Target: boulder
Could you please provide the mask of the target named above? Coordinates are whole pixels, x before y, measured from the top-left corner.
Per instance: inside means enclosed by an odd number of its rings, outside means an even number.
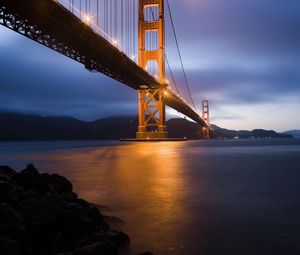
[[[1,247],[0,254],[3,255],[22,255],[22,249],[18,243],[17,242],[17,241],[12,239],[8,237],[0,237],[0,249]]]
[[[4,179],[10,178],[17,174],[17,172],[8,166],[0,166],[0,178],[6,178]]]
[[[16,183],[27,189],[33,190],[37,190],[40,189],[42,182],[41,183],[40,175],[34,166],[30,164],[23,170],[18,174],[14,176],[14,181],[15,179]]]
[[[49,184],[51,184],[58,193],[61,193],[72,192],[73,188],[72,183],[64,177],[57,174],[51,174],[49,178]]]
[[[15,255],[21,254],[24,255],[55,255],[59,254],[64,255],[100,255],[117,255],[119,251],[125,250],[129,245],[129,237],[123,232],[112,230],[105,220],[106,219],[101,213],[96,206],[82,199],[78,199],[77,194],[72,191],[73,189],[71,182],[64,177],[56,174],[40,174],[33,165],[28,165],[24,170],[19,173],[8,167],[0,167],[0,254]]]
[[[5,236],[11,238],[11,239],[16,241],[21,244],[25,244],[27,241],[28,233],[27,228],[23,220],[21,215],[10,205],[6,203],[0,203],[0,237]]]
[[[118,251],[116,247],[113,243],[107,241],[103,241],[101,242],[97,242],[90,245],[85,246],[81,248],[77,249],[73,251],[74,255],[114,255],[118,255]]]

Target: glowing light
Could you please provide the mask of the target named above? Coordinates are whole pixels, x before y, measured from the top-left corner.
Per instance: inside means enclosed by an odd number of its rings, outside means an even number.
[[[164,91],[164,95],[168,95],[168,92],[166,91]]]
[[[84,22],[90,25],[91,23],[92,25],[92,17],[90,15],[86,14],[83,16],[83,18]]]
[[[137,59],[136,58],[135,55],[132,55],[131,58],[133,60]]]
[[[115,39],[112,40],[113,45],[118,46],[118,41]]]

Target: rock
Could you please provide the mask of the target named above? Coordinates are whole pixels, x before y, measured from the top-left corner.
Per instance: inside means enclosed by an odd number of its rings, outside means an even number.
[[[103,216],[97,208],[93,206],[91,206],[88,211],[88,214],[91,219],[96,222],[100,224],[104,224],[104,218]]]
[[[118,251],[114,244],[110,242],[104,241],[102,242],[97,242],[87,246],[74,250],[74,255],[118,255]]]
[[[105,220],[106,219],[95,206],[82,199],[77,199],[77,194],[72,191],[73,189],[71,182],[64,177],[56,174],[40,174],[33,165],[28,165],[24,170],[19,173],[8,167],[0,167],[0,255],[41,255],[80,255],[115,255],[129,247],[129,237],[123,232],[112,230]]]
[[[22,255],[22,249],[18,243],[16,242],[18,241],[13,240],[8,237],[0,237],[0,249],[1,247],[0,254],[3,255]]]
[[[0,236],[6,236],[15,240],[19,243],[24,245],[27,241],[28,232],[25,224],[20,214],[12,207],[9,204],[5,203],[0,203]]]
[[[153,253],[149,252],[146,252],[138,254],[139,255],[153,255]]]
[[[59,194],[60,193],[72,192],[73,188],[72,183],[64,177],[57,174],[51,174],[49,178],[49,182]]]
[[[33,164],[28,164],[26,168],[19,173],[24,173],[31,174],[31,175],[36,177],[37,178],[41,177],[40,176],[39,172],[38,171]]]
[[[114,230],[111,230],[106,233],[108,236],[110,241],[116,243],[117,247],[121,249],[122,249],[128,246],[130,241],[129,237],[125,233]]]
[[[53,198],[54,199],[39,198],[41,199],[32,199],[24,201],[21,206],[20,210],[24,220],[25,224],[32,229],[39,229],[52,228],[56,226],[58,222],[60,215],[62,209],[59,201]]]
[[[10,178],[17,174],[18,173],[11,168],[7,166],[0,166],[0,178]]]
[[[30,164],[23,170],[18,174],[14,176],[14,180],[20,185],[25,188],[32,190],[36,190],[39,189],[42,183],[38,172],[34,166]]]

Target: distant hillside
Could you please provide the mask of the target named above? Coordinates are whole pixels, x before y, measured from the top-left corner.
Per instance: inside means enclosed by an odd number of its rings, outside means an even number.
[[[219,127],[215,125],[211,125],[213,130],[213,136],[216,138],[230,138],[228,139],[237,138],[241,139],[250,138],[293,138],[293,136],[289,134],[281,134],[271,130],[256,129],[251,131],[245,130],[230,130]]]
[[[91,140],[95,139],[108,140],[116,140],[120,138],[134,138],[135,136],[138,124],[138,118],[130,116],[118,116],[101,119],[91,122],[82,121],[74,118],[58,116],[56,117],[44,117],[36,115],[27,115],[16,113],[0,113],[0,140],[4,141],[25,140]],[[268,137],[277,138],[291,138],[292,136],[288,134],[279,134],[274,131],[260,130],[246,131],[239,131],[224,129],[212,124],[213,132],[211,137],[218,138],[233,138],[237,137],[242,138],[264,138]],[[187,120],[179,119],[171,119],[167,121],[167,128],[169,133],[169,137],[178,138],[186,137],[190,139],[197,139],[201,138],[201,129],[198,124]]]
[[[291,135],[296,138],[300,138],[300,130],[289,130],[291,131],[286,131],[281,134],[287,134]]]
[[[138,123],[137,118],[129,117],[113,117],[99,120],[92,122],[87,122],[69,117],[44,117],[36,115],[27,115],[16,113],[0,113],[0,140],[77,140],[100,139],[118,139],[121,137],[134,137],[136,128]]]

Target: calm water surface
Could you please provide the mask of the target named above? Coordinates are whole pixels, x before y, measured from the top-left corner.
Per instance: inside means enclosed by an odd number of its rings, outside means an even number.
[[[148,250],[156,254],[193,255],[210,254],[247,255],[274,254],[287,255],[300,254],[300,139],[288,140],[199,141],[148,143],[129,143],[96,141],[78,142],[0,142],[0,165],[9,165],[19,170],[23,169],[27,163],[33,163],[43,172],[56,172],[66,176],[73,182],[75,190],[81,197],[95,203],[107,206],[106,213],[120,217],[126,222],[119,227],[131,236],[133,254]]]

